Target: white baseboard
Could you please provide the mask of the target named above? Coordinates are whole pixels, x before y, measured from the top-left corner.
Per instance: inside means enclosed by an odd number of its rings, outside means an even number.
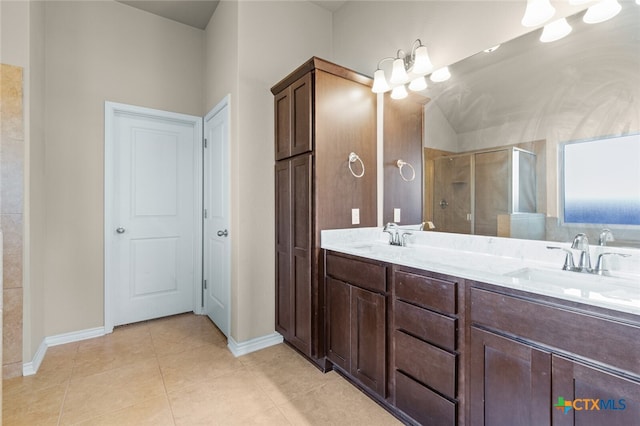
[[[263,336],[238,343],[232,337],[228,337],[228,348],[236,358],[237,357],[251,353],[283,342],[283,336],[276,332],[272,334]]]
[[[40,345],[34,356],[32,361],[23,364],[23,376],[35,375],[43,360],[48,348],[53,346],[85,340],[105,335],[105,331],[104,327],[98,327],[96,328],[83,330],[45,337]]]

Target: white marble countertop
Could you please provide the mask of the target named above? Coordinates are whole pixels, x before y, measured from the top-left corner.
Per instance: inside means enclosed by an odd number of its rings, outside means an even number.
[[[607,258],[611,277],[565,271],[561,269],[564,262],[565,252],[558,250],[548,250],[547,246],[570,248],[570,244],[542,241],[522,240],[433,232],[415,232],[409,237],[407,247],[389,246],[389,235],[382,232],[382,228],[357,228],[353,229],[321,231],[321,247],[328,250],[425,270],[529,292],[587,304],[633,314],[640,315],[640,250],[597,246],[591,247],[591,260],[594,267],[598,254],[605,252],[629,254],[626,258],[616,256]],[[576,261],[579,251],[574,251]]]

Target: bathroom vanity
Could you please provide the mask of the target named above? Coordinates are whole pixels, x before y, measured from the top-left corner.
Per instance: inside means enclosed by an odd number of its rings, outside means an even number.
[[[388,246],[380,229],[367,229],[323,232],[326,265],[328,358],[338,371],[406,423],[441,425],[552,425],[632,425],[640,419],[640,282],[633,279],[640,262],[632,257],[615,265],[632,269],[626,276],[601,277],[560,270],[563,257],[546,248],[540,242],[428,233],[418,236],[413,247]],[[554,282],[543,282],[556,274],[559,278]]]

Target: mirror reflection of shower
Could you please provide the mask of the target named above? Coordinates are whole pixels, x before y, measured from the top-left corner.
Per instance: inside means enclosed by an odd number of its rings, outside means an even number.
[[[432,216],[429,220],[433,222],[437,231],[492,236],[500,236],[530,239],[539,239],[544,237],[545,229],[545,214],[538,211],[536,168],[538,159],[536,153],[516,147],[503,147],[490,150],[441,156],[433,160],[432,189]]]

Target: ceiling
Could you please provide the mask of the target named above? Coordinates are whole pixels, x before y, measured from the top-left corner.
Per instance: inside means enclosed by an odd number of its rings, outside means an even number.
[[[205,29],[220,0],[115,0],[144,11],[200,29]]]
[[[188,25],[200,29],[204,30],[211,18],[220,0],[116,0],[116,1],[153,14]],[[345,1],[329,0],[309,0],[313,3],[333,13],[347,2]]]

